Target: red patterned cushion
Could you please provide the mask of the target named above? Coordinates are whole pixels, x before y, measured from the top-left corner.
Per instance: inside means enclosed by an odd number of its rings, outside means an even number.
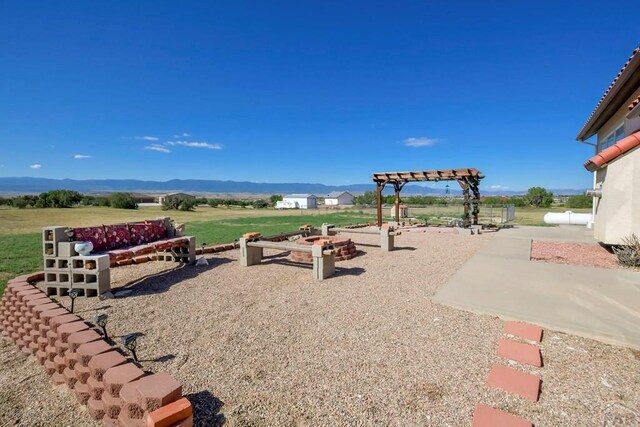
[[[150,230],[150,226],[145,223],[129,223],[128,225],[130,233],[130,243],[133,245],[140,245],[149,242]]]
[[[151,242],[166,238],[167,236],[167,229],[164,220],[160,219],[158,220],[148,220],[144,222],[150,226],[150,232],[149,236],[151,240],[148,240]]]
[[[104,228],[100,226],[91,227],[74,228],[74,241],[90,241],[93,245],[93,251],[98,252],[106,249],[107,248]]]
[[[128,225],[126,224],[115,224],[113,225],[104,225],[106,241],[107,249],[115,249],[131,245],[131,237]]]

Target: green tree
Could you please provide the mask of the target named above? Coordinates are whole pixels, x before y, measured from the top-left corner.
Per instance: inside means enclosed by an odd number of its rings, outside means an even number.
[[[553,194],[542,187],[530,187],[525,198],[525,199],[529,205],[537,207],[550,207],[553,201]]]
[[[109,196],[109,203],[111,207],[121,209],[137,209],[138,205],[133,197],[130,193],[126,193],[118,192],[119,193],[114,193]]]
[[[271,205],[274,206],[276,205],[278,201],[282,201],[283,200],[283,196],[281,195],[271,195],[270,198]]]
[[[569,208],[591,208],[593,205],[593,199],[591,196],[581,195],[576,195],[568,198],[566,205]]]
[[[354,204],[359,205],[368,205],[375,204],[376,202],[376,193],[372,191],[368,191],[359,196],[354,197]]]

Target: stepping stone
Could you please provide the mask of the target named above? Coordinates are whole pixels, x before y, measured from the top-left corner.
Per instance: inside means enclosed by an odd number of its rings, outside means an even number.
[[[541,354],[539,348],[533,345],[513,341],[509,340],[501,339],[498,344],[497,353],[498,356],[505,359],[512,360],[537,367],[542,367],[542,362]]]
[[[471,427],[533,427],[532,423],[522,418],[482,404],[478,404],[475,409]]]
[[[487,386],[501,389],[513,393],[517,394],[526,399],[537,402],[539,394],[541,381],[540,377],[522,372],[503,365],[493,365],[487,381]]]
[[[529,340],[539,342],[541,341],[543,332],[542,328],[535,326],[519,322],[508,321],[505,322],[503,331],[504,333],[520,337]]]

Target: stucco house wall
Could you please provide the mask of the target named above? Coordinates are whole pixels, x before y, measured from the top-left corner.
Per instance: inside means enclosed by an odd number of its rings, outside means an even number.
[[[622,244],[624,239],[634,233],[640,237],[640,146],[617,158],[604,167],[595,172],[595,188],[601,190],[602,197],[594,199],[594,237],[601,242],[608,244]],[[640,130],[640,117],[626,118],[629,113],[627,105],[640,95],[639,87],[624,105],[599,130],[597,135],[598,141],[597,152],[601,149],[602,141],[622,123],[624,127],[624,135],[627,136]]]

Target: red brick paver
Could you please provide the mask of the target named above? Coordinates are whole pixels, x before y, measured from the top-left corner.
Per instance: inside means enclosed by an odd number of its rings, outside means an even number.
[[[533,401],[537,401],[540,389],[540,377],[522,372],[503,365],[493,365],[492,369],[487,380],[487,385],[491,387],[497,388],[520,395],[524,398]]]
[[[478,404],[475,409],[472,423],[472,427],[533,427],[532,423],[522,418],[506,413],[502,411],[482,404]]]
[[[505,322],[503,333],[513,335],[533,341],[540,342],[542,338],[543,329],[539,327],[519,322],[507,321],[509,322]]]
[[[498,356],[505,359],[512,360],[538,367],[542,367],[542,360],[540,350],[537,346],[529,344],[516,342],[514,341],[501,339],[498,344],[497,353]]]

